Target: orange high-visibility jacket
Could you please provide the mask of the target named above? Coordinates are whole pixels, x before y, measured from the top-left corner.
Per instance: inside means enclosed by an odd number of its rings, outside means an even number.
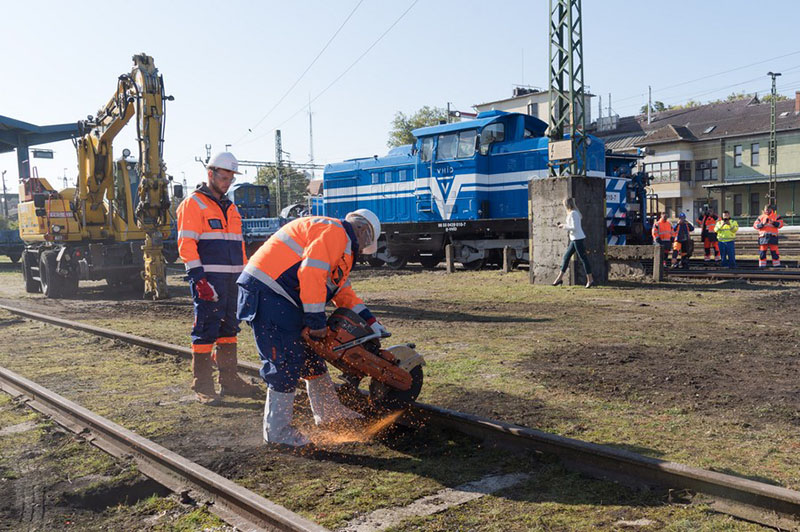
[[[659,220],[653,225],[652,232],[653,239],[656,240],[668,241],[674,237],[673,229],[672,225],[669,221],[665,221]]]
[[[178,222],[178,250],[190,278],[196,281],[204,277],[206,273],[222,273],[239,274],[247,261],[242,234],[242,221],[238,210],[234,204],[224,196],[220,202],[210,195],[210,191],[203,185],[182,201],[177,210]]]
[[[778,216],[774,211],[768,215],[762,213],[756,220],[752,226],[759,231],[759,237],[773,236],[777,236],[779,230],[784,224],[782,217]]]
[[[348,278],[353,265],[358,244],[351,226],[348,222],[329,217],[315,216],[296,219],[285,225],[262,245],[251,258],[239,280],[239,284],[246,285],[250,276],[261,282],[274,292],[286,298],[303,311],[305,324],[314,329],[325,328],[325,305],[330,300],[337,306],[349,308],[358,313],[367,321],[374,321],[373,316],[352,289]]]
[[[712,214],[708,214],[697,219],[698,226],[701,230],[701,232],[710,233],[715,233],[715,227],[718,217]]]

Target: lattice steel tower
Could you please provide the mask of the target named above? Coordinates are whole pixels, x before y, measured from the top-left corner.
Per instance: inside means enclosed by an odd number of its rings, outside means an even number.
[[[585,100],[582,31],[581,0],[550,0],[549,56],[550,60],[549,80],[550,94],[549,133],[550,143],[563,140],[567,133],[570,137],[572,148],[570,158],[549,162],[551,176],[576,175],[585,175],[586,160],[585,113]]]
[[[776,84],[776,77],[781,75],[781,73],[767,72],[772,79],[771,98],[771,121],[769,143],[769,181],[768,204],[777,210],[777,150],[776,127],[776,101],[777,97]]]

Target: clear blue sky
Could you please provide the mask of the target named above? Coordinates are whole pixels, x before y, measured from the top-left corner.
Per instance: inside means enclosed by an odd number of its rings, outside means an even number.
[[[313,97],[314,155],[319,164],[384,153],[390,123],[397,110],[409,113],[426,104],[468,110],[475,104],[510,96],[513,86],[522,83],[545,88],[548,82],[548,0],[477,1],[473,0],[363,0],[328,48],[284,100],[268,114],[358,4],[360,0],[258,1],[139,1],[62,1],[3,2],[0,26],[0,114],[40,125],[73,122],[97,111],[112,95],[117,75],[130,70],[132,54],[144,51],[153,57],[174,100],[168,107],[165,154],[169,173],[192,184],[202,179],[202,168],[193,158],[204,155],[206,143],[221,151],[227,143],[240,159],[274,160],[274,129],[281,128],[284,147],[298,163],[309,160],[308,116],[304,108]],[[800,2],[783,0],[758,3],[735,0],[583,0],[585,82],[594,94],[612,95],[614,111],[621,115],[635,114],[646,100],[647,86],[652,85],[654,99],[670,104],[723,97],[734,91],[769,91],[768,70],[783,71],[778,90],[791,97],[800,87]],[[32,159],[41,176],[52,177],[60,187],[65,170],[71,181],[78,170],[71,142],[48,145],[57,152],[54,161]],[[322,95],[318,96],[381,36],[414,3],[410,11],[356,65]],[[1,154],[0,165],[12,185],[17,176],[15,155]],[[134,150],[132,124],[115,145],[115,157],[126,146]],[[596,99],[591,114],[597,115]]]

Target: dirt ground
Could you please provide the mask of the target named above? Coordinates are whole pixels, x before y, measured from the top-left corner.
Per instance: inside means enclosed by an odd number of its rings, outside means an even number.
[[[523,271],[504,276],[497,272],[427,272],[412,268],[406,271],[358,270],[353,275],[354,287],[399,341],[414,341],[427,360],[422,401],[682,462],[796,488],[800,487],[800,389],[798,383],[800,336],[795,322],[800,305],[799,286],[744,283],[617,283],[597,289],[531,287]],[[702,508],[665,506],[660,494],[638,494],[577,478],[538,457],[520,457],[483,449],[457,435],[424,427],[372,443],[350,443],[309,456],[268,453],[260,440],[261,400],[228,400],[220,410],[203,409],[191,401],[185,361],[1,314],[0,339],[7,346],[0,363],[209,467],[326,526],[338,526],[355,515],[388,505],[400,504],[487,473],[523,469],[536,472],[539,479],[485,507],[485,503],[417,521],[404,530],[448,530],[448,522],[473,530],[619,529],[618,520],[648,517],[654,524],[640,529],[751,530],[751,526],[712,514]],[[0,265],[0,302],[186,345],[192,317],[190,301],[179,274],[171,277],[173,299],[157,302],[140,301],[135,294],[112,294],[101,283],[82,289],[80,299],[52,300],[24,293],[19,274]],[[248,328],[240,336],[241,357],[256,361]],[[308,428],[308,404],[298,403],[298,423]],[[510,512],[523,512],[531,518],[513,523]],[[490,522],[479,519],[487,511],[495,516]]]

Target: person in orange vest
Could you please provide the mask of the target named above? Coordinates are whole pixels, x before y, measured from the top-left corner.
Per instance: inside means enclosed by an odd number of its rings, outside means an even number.
[[[685,213],[681,212],[679,215],[679,220],[673,228],[673,233],[674,237],[671,267],[676,268],[680,262],[681,268],[688,268],[688,260],[693,250],[693,242],[691,237],[691,233],[694,229],[693,225],[687,221]]]
[[[237,335],[240,330],[236,316],[237,290],[236,281],[246,262],[240,215],[235,205],[225,196],[238,171],[238,162],[234,155],[223,151],[210,159],[207,165],[207,182],[202,184],[180,204],[177,210],[178,226],[178,249],[188,275],[195,317],[191,335],[193,389],[199,402],[210,405],[219,405],[221,395],[242,396],[259,396],[264,393],[260,388],[242,380],[237,373]],[[213,360],[218,365],[219,373],[220,396],[216,391],[213,379]]]
[[[324,360],[305,345],[301,333],[307,327],[312,337],[323,338],[327,332],[325,307],[328,302],[351,309],[362,317],[376,333],[388,337],[388,332],[376,319],[350,286],[349,275],[359,253],[370,254],[377,250],[380,222],[374,213],[365,208],[347,214],[344,220],[322,216],[303,217],[289,222],[267,240],[251,258],[238,280],[239,288],[238,318],[251,325],[262,364],[260,374],[268,387],[263,420],[263,439],[269,443],[299,447],[309,444],[307,437],[291,425],[295,392],[299,380],[304,379],[312,412],[317,426],[362,417],[340,403]]]
[[[715,227],[719,217],[710,209],[706,209],[701,217],[697,219],[698,226],[701,228],[701,237],[704,248],[704,261],[711,261],[711,251],[713,248],[714,254],[714,260],[718,262],[721,260],[721,256]]]
[[[778,234],[779,229],[784,226],[784,221],[773,209],[770,205],[765,206],[762,214],[754,222],[753,227],[758,230],[759,238],[758,240],[760,253],[759,258],[759,268],[765,268],[767,264],[766,258],[767,250],[771,252],[772,266],[775,267],[780,266],[779,251],[778,243],[779,239]]]
[[[654,243],[655,244],[661,247],[663,254],[663,260],[665,265],[672,246],[673,236],[673,225],[668,221],[666,212],[662,212],[658,221],[654,223],[651,231]]]

